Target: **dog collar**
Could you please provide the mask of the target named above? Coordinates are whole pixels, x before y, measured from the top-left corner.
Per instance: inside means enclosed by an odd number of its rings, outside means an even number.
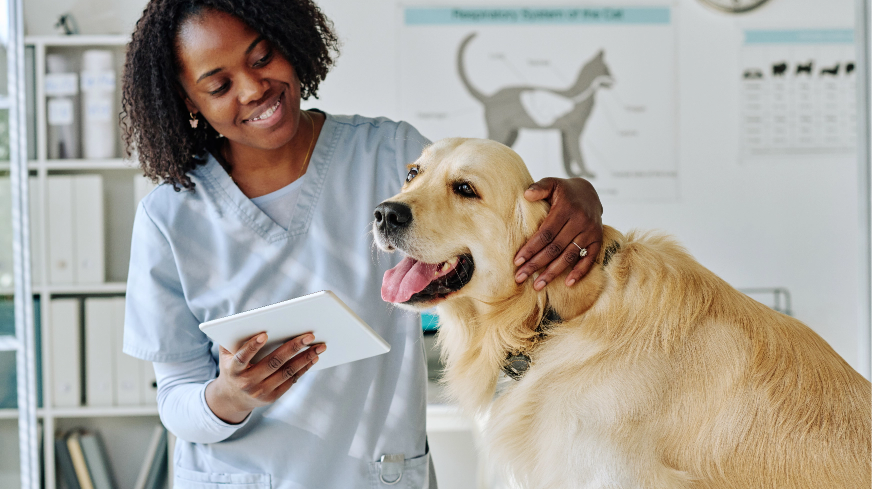
[[[523,353],[509,355],[501,369],[507,376],[516,381],[520,380],[529,368],[531,364],[531,360],[529,356]]]
[[[621,248],[619,242],[613,241],[604,251],[602,267],[606,267],[613,257]]]
[[[529,355],[523,352],[509,352],[501,369],[507,376],[516,381],[519,381],[532,365],[532,361]],[[542,321],[537,327],[536,341],[543,339],[546,336],[545,327],[542,325],[558,323],[563,321],[560,317],[552,308],[548,307]],[[603,267],[607,266],[616,253],[622,248],[617,241],[613,241],[604,251],[602,265]]]
[[[510,352],[501,368],[506,375],[515,381],[519,381],[528,370],[532,364],[531,358],[525,352]],[[548,307],[542,321],[537,327],[536,341],[543,339],[546,335],[545,326],[563,321],[554,310]]]

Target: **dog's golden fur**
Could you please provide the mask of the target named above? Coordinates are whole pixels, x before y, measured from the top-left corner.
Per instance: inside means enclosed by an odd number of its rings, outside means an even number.
[[[470,283],[438,304],[440,341],[446,366],[444,379],[448,395],[470,413],[487,413],[486,449],[522,486],[532,488],[869,488],[872,463],[870,456],[870,385],[807,325],[749,299],[698,263],[675,240],[658,234],[630,233],[625,236],[606,225],[603,250],[616,243],[621,247],[605,267],[601,250],[597,265],[578,284],[567,288],[560,277],[537,293],[529,281],[514,284],[512,257],[548,213],[544,203],[528,203],[521,194],[532,181],[522,161],[509,149],[492,142],[454,139],[437,142],[416,163],[422,171],[393,199],[411,206],[415,223],[404,252],[433,264],[465,251],[473,256],[476,268]],[[501,366],[510,350],[529,352],[533,367],[517,382],[511,381],[494,401]],[[481,198],[458,200],[449,189],[458,180],[471,183]],[[545,327],[545,337],[535,333],[548,306],[563,320]]]

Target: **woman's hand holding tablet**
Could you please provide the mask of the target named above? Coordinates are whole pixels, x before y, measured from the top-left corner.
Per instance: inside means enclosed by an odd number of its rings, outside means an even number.
[[[215,343],[219,344],[219,377],[206,388],[206,402],[218,417],[227,422],[236,423],[242,422],[252,409],[272,403],[283,394],[308,370],[318,370],[390,352],[390,346],[331,291],[321,291],[315,293],[200,324],[200,329]]]
[[[226,422],[234,424],[242,422],[254,408],[270,404],[280,397],[304,374],[319,360],[318,355],[326,350],[326,345],[322,343],[312,345],[315,339],[311,333],[300,335],[282,344],[266,357],[255,363],[250,362],[264,346],[268,338],[266,333],[259,333],[245,342],[234,354],[223,347],[219,347],[219,377],[207,386],[205,394],[207,404],[215,415]]]

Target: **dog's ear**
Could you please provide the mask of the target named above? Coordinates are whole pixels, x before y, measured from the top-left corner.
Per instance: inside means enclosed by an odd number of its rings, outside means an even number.
[[[528,202],[521,193],[517,199],[513,214],[513,218],[510,222],[509,234],[512,244],[519,247],[531,237],[538,229],[548,212],[550,205],[545,201]]]

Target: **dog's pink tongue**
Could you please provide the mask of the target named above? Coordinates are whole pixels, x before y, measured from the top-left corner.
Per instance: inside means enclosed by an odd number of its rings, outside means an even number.
[[[437,275],[438,264],[429,264],[418,261],[407,256],[395,267],[385,272],[381,291],[382,299],[387,302],[400,303],[408,301],[414,294],[423,290]]]

